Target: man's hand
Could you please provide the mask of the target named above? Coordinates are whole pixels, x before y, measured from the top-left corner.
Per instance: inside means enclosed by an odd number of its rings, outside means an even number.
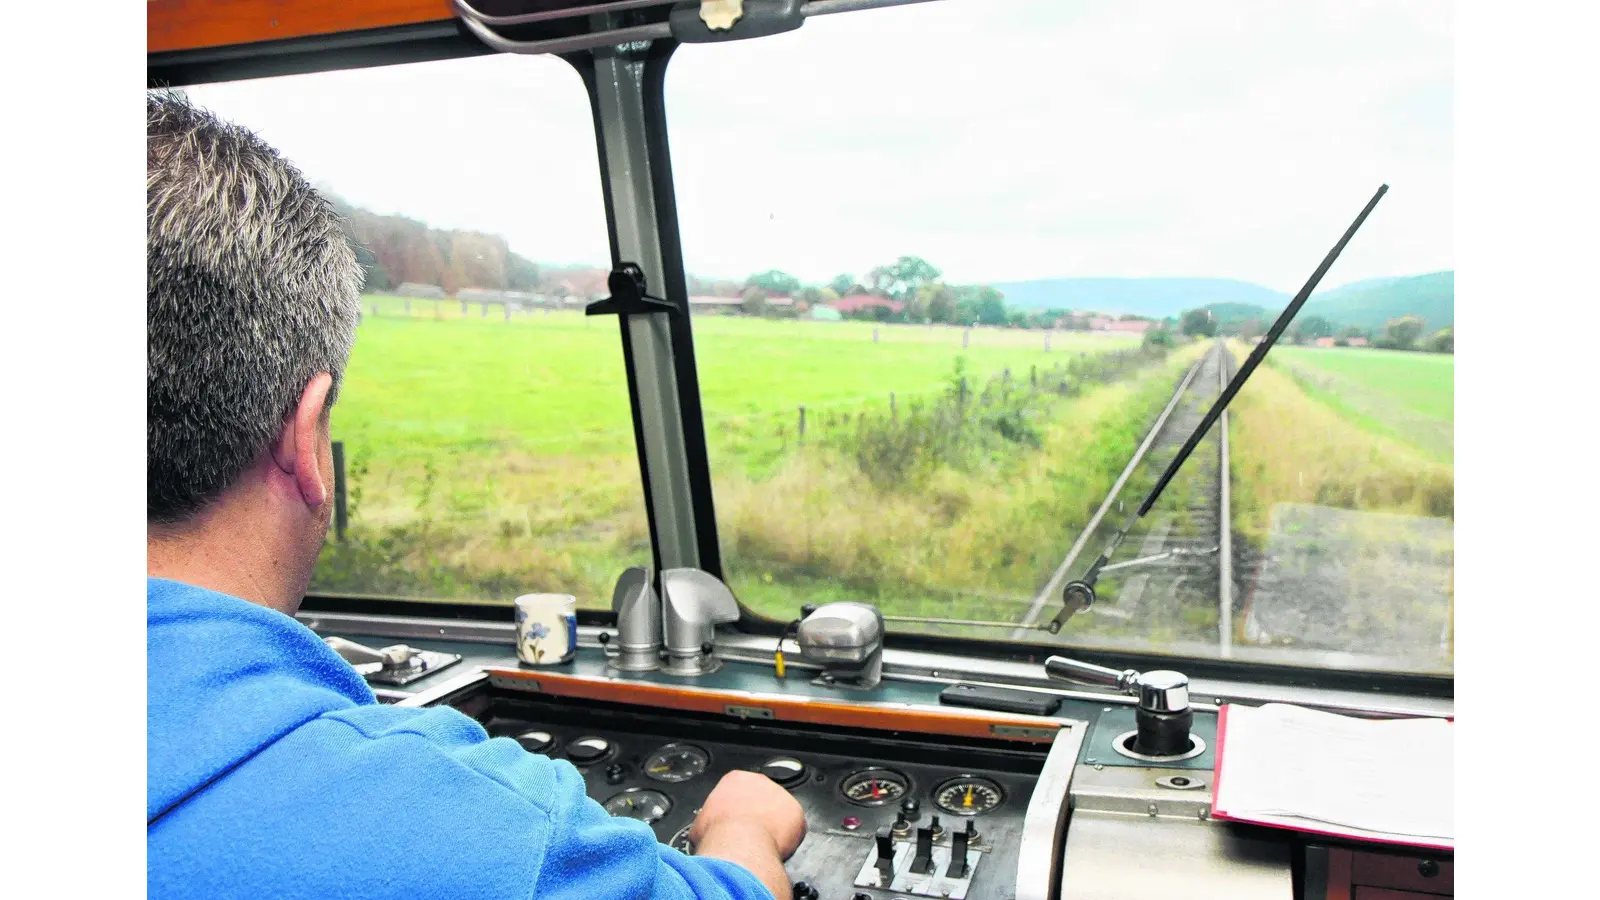
[[[784,789],[763,775],[736,769],[726,774],[707,798],[691,826],[689,836],[695,847],[695,855],[725,859],[745,867],[768,887],[779,900],[786,900],[791,887],[781,864],[795,852],[805,835],[805,819],[799,803]]]

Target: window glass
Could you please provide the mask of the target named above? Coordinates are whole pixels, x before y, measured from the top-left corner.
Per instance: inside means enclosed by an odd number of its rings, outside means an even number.
[[[763,615],[792,620],[806,602],[868,600],[891,616],[1001,621],[1011,628],[890,620],[893,629],[1323,666],[1449,673],[1453,666],[1452,10],[1446,2],[1166,3],[952,1],[811,18],[798,31],[759,41],[679,47],[666,80],[669,126],[725,569],[740,599]],[[1080,576],[1135,509],[1226,381],[1381,182],[1393,188],[1233,406],[1225,429],[1215,426],[1148,515],[1135,525],[1099,581],[1099,602],[1054,636],[1034,629],[1061,608],[1061,583]]]
[[[608,606],[612,584],[623,567],[650,562],[649,542],[616,319],[584,317],[583,304],[604,296],[609,254],[593,127],[586,93],[577,72],[558,58],[488,57],[198,86],[186,91],[195,102],[261,135],[341,206],[367,272],[361,326],[332,420],[333,438],[343,446],[348,523],[341,536],[334,528],[314,574],[313,592],[507,602],[523,592],[570,592],[585,606]]]

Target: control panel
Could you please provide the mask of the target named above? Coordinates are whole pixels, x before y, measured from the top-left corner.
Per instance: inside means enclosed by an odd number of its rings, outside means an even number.
[[[739,768],[762,773],[795,795],[806,815],[807,835],[787,866],[797,900],[886,900],[899,897],[1013,899],[1024,814],[1044,758],[1044,748],[1022,743],[815,727],[653,711],[646,708],[499,695],[475,713],[491,735],[515,739],[527,750],[570,762],[584,775],[589,794],[612,814],[648,823],[661,841],[687,854],[695,853],[687,833],[699,807],[723,774]]]

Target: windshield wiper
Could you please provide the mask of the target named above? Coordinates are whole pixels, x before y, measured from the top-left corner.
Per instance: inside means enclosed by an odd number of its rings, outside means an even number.
[[[1095,586],[1101,573],[1107,570],[1110,558],[1131,530],[1155,504],[1163,491],[1301,308],[1334,262],[1389,188],[1385,183],[1376,192],[1302,288],[1289,303],[1234,376],[1178,452],[1137,510],[1114,536],[1096,560],[1088,567],[1083,578],[1069,583],[1063,587],[1063,606],[1046,630],[1055,635],[1073,614],[1091,607],[1096,599]]]

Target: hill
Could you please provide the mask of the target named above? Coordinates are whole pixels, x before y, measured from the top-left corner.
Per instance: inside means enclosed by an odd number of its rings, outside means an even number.
[[[1373,331],[1381,330],[1387,321],[1407,315],[1415,315],[1424,320],[1426,332],[1453,326],[1454,300],[1453,288],[1454,270],[1407,277],[1375,279],[1351,284],[1313,296],[1304,309],[1302,315],[1320,315],[1340,325],[1350,325]]]
[[[1015,308],[1045,308],[1085,310],[1117,314],[1134,314],[1158,319],[1178,315],[1184,310],[1214,304],[1243,304],[1280,309],[1289,298],[1279,292],[1242,280],[1217,278],[1054,278],[992,284],[1005,295],[1006,305]]]

